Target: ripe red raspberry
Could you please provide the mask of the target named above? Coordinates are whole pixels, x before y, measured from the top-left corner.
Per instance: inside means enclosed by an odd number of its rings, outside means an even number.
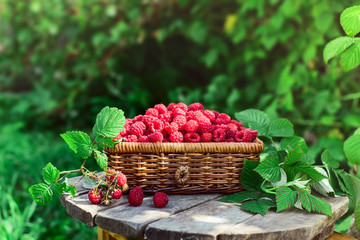
[[[138,142],[149,142],[149,140],[147,136],[141,136],[138,140]]]
[[[214,124],[226,124],[230,123],[231,119],[230,116],[226,115],[228,114],[222,113],[221,114],[220,113],[214,121]]]
[[[242,131],[237,131],[237,133],[236,133],[234,138],[236,142],[241,142],[242,139],[244,135],[244,130],[240,130]]]
[[[178,127],[179,130],[183,130],[186,123],[186,117],[181,115],[178,116],[173,119],[173,122],[177,123]]]
[[[232,120],[229,122],[235,124],[238,128],[239,130],[241,126],[242,128],[243,123],[241,122],[239,122],[235,120]]]
[[[149,127],[150,131],[153,132],[159,131],[160,133],[164,128],[164,122],[157,118],[155,118],[150,122]]]
[[[138,139],[136,135],[127,135],[126,137],[125,135],[125,140],[122,142],[137,142]]]
[[[146,127],[144,123],[139,121],[138,121],[134,123],[130,126],[130,127],[128,131],[128,135],[134,135],[138,137],[142,136],[144,132],[146,129]]]
[[[184,141],[187,142],[200,142],[201,140],[201,138],[199,134],[197,133],[186,133],[184,137]]]
[[[254,141],[258,136],[258,131],[256,130],[249,129],[251,134],[252,134],[252,141]]]
[[[214,110],[211,111],[215,114],[215,118],[217,118],[217,117],[219,114],[220,113]]]
[[[161,132],[155,132],[149,135],[149,141],[152,142],[162,142],[163,140],[163,134],[162,136]]]
[[[178,132],[174,132],[170,135],[169,140],[171,142],[183,142],[183,137],[182,133]]]
[[[170,103],[167,107],[168,112],[169,111],[173,111],[173,108],[177,105],[174,103]]]
[[[206,121],[210,122],[210,120],[201,112],[203,111],[198,110],[196,111],[192,111],[188,112],[188,117],[189,115],[191,119],[197,121],[197,122]]]
[[[172,113],[172,118],[174,118],[180,115],[185,116],[186,115],[185,111],[180,108],[176,108]]]
[[[162,192],[159,192],[155,194],[153,198],[153,202],[155,206],[155,207],[159,208],[163,208],[164,207],[168,204],[168,199],[169,201],[167,194],[166,194]]]
[[[158,104],[154,106],[155,107],[153,108],[157,110],[159,114],[163,114],[167,112],[167,107],[163,104]]]
[[[142,204],[143,200],[143,192],[141,187],[139,185],[131,190],[130,191],[128,197],[128,201],[131,206],[140,206]]]
[[[201,136],[201,142],[212,142],[212,137],[213,139],[212,133],[203,133]]]
[[[235,142],[234,138],[227,138],[223,141],[226,142]]]
[[[184,127],[185,131],[189,133],[195,132],[197,131],[199,126],[198,122],[195,121],[195,120],[191,120],[187,122]]]
[[[120,134],[122,133],[118,134],[115,138],[114,136],[113,139],[118,140],[122,139],[123,136]]]
[[[200,134],[207,133],[212,133],[213,131],[213,125],[212,127],[211,123],[207,122],[200,122],[199,124],[198,131]]]
[[[204,110],[203,113],[204,116],[208,118],[212,123],[215,119],[216,118],[214,113],[212,112],[214,111],[208,110]]]
[[[101,203],[101,201],[103,197],[102,192],[101,193],[100,189],[91,189],[88,194],[88,198],[93,204],[97,204]]]
[[[181,102],[178,103],[174,106],[173,111],[177,108],[182,108],[180,109],[184,110],[185,113],[188,112],[188,108],[186,104]]]
[[[177,123],[173,122],[172,123],[168,124],[170,123],[165,124],[164,130],[169,134],[173,134],[171,133],[176,132],[178,131],[178,127]]]
[[[150,108],[146,111],[146,115],[156,117],[158,117],[159,113],[156,109],[152,108]]]
[[[226,124],[221,124],[219,125],[214,125],[214,130],[221,129],[223,129],[226,133],[227,128],[228,128]]]
[[[119,135],[122,136],[122,137],[127,135],[127,130],[124,128],[120,133]]]
[[[109,169],[106,171],[105,177],[107,180],[108,181],[111,183],[115,178],[115,177],[118,173],[115,169],[111,168],[107,168]]]
[[[120,199],[122,195],[122,191],[119,189],[115,189],[115,190],[112,194],[112,198],[115,199]]]
[[[172,118],[171,116],[171,112],[166,112],[168,113],[160,114],[159,115],[159,119],[165,122],[170,122]]]
[[[132,122],[134,123],[138,121],[143,121],[143,116],[141,115],[137,115],[139,116],[134,117]]]
[[[126,184],[127,182],[127,178],[125,174],[121,173],[120,172],[117,176],[117,184],[120,186],[122,186]]]
[[[127,118],[126,117],[125,122],[124,128],[127,129],[128,129],[133,122],[133,120],[129,118]]]
[[[188,107],[188,111],[205,110],[204,109],[204,108],[202,104],[200,103],[192,103],[194,104],[190,104]]]
[[[237,131],[238,131],[238,127],[233,123],[229,123],[227,126],[226,133],[227,138],[234,138]]]
[[[218,128],[220,129],[216,129],[213,133],[213,141],[216,142],[223,142],[225,140],[226,134],[224,129]]]
[[[248,129],[247,128],[244,132],[243,139],[242,137],[241,142],[252,142],[253,138],[253,137],[250,130]]]

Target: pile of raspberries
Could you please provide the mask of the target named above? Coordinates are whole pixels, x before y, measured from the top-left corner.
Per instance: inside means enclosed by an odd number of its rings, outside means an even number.
[[[170,103],[167,107],[163,104],[158,104],[146,111],[145,115],[139,115],[131,119],[126,119],[124,130],[115,138],[119,140],[124,138],[123,142],[212,142],[253,142],[258,136],[258,131],[243,127],[243,123],[231,119],[229,115],[212,110],[205,110],[201,103],[194,103],[189,105],[179,102],[178,104]]]

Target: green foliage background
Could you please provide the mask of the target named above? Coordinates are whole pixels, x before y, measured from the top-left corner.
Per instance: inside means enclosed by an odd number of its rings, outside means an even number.
[[[354,167],[346,161],[342,148],[343,141],[360,123],[359,105],[360,89],[358,70],[345,74],[337,61],[332,61],[329,67],[322,61],[322,51],[328,41],[344,34],[339,26],[339,14],[347,7],[355,5],[356,1],[276,0],[238,1],[190,0],[120,0],[56,0],[52,1],[34,0],[2,0],[0,4],[0,173],[1,195],[6,194],[10,200],[1,202],[1,227],[22,220],[26,227],[18,228],[18,239],[66,239],[77,234],[94,237],[95,232],[69,217],[57,200],[48,208],[37,207],[35,213],[31,214],[32,202],[26,190],[30,185],[40,181],[42,168],[50,161],[61,170],[79,166],[80,162],[58,135],[67,130],[88,130],[94,123],[96,114],[105,106],[115,106],[124,110],[126,117],[133,117],[154,104],[182,101],[186,103],[203,102],[205,107],[230,114],[249,108],[258,108],[268,113],[271,118],[285,117],[294,123],[298,135],[302,135],[311,146],[309,150],[316,158],[326,147],[345,170]],[[0,227],[0,235],[14,240],[11,228]],[[9,202],[18,207],[20,211],[10,212]]]

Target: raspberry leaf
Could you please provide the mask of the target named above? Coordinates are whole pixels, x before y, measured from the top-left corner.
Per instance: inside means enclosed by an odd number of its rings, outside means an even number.
[[[274,187],[279,187],[281,185],[285,184],[287,181],[287,176],[285,171],[281,168],[280,169],[280,176],[281,176],[279,181],[272,183],[270,184]]]
[[[288,187],[282,187],[276,190],[276,200],[277,208],[277,212],[283,211],[283,210],[291,208],[295,204],[297,200],[298,194],[297,192]]]
[[[331,217],[332,217],[332,214],[331,205],[323,200],[317,197],[316,197],[305,191],[300,191],[299,198],[300,201],[303,208],[304,208],[309,212],[316,212],[325,214]]]
[[[124,129],[125,121],[124,112],[121,110],[114,107],[112,108],[106,107],[101,110],[101,111],[97,116],[95,124],[93,128],[93,132],[95,136],[96,137],[100,136],[115,137]]]
[[[265,135],[267,132],[268,127],[270,123],[270,119],[266,113],[256,109],[249,109],[241,112],[235,113],[235,116],[237,120],[244,123],[244,125],[258,131],[259,135]]]
[[[48,163],[43,169],[43,178],[46,183],[50,185],[56,183],[60,176],[60,171],[50,163]]]
[[[249,200],[255,200],[259,199],[259,195],[257,192],[243,191],[244,192],[239,192],[225,197],[220,199],[219,201],[228,202],[240,203]]]
[[[272,157],[273,158],[269,158],[261,162],[254,170],[258,173],[269,182],[278,182],[281,178],[280,165],[279,167],[280,162],[278,158]]]
[[[348,161],[354,164],[360,164],[360,147],[359,149],[360,143],[360,136],[359,134],[355,134],[347,139],[344,144],[344,151]]]
[[[331,154],[328,150],[325,150],[321,155],[321,159],[324,164],[331,168],[338,168],[339,166],[339,162],[335,160]]]
[[[356,42],[350,47],[343,52],[340,57],[341,63],[345,72],[348,71],[349,71],[357,67],[360,63],[360,41]]]
[[[308,151],[308,148],[304,139],[298,136],[293,136],[289,138],[284,138],[280,141],[280,145],[281,149],[285,150],[290,151],[300,146],[301,150],[305,153],[309,152]]]
[[[74,152],[80,157],[84,159],[88,158],[91,154],[92,153],[90,137],[85,133],[80,131],[69,131],[65,133],[60,135]]]
[[[345,36],[347,37],[339,37],[333,40],[326,44],[323,54],[324,62],[327,64],[333,58],[339,55],[352,45],[355,43],[354,38],[352,38]]]
[[[91,177],[85,176],[83,182],[82,186],[86,189],[91,189],[95,188],[98,184],[96,180],[94,179],[89,178]]]
[[[99,167],[105,171],[107,170],[108,160],[107,155],[97,150],[94,150],[94,156],[96,160],[98,165],[99,165]]]
[[[358,230],[360,231],[360,201],[358,201],[355,207],[355,211],[354,215],[355,219],[355,224]]]
[[[284,170],[287,174],[290,180],[294,179],[296,175],[300,172],[307,175],[311,180],[311,182],[318,182],[327,177],[325,176],[314,169],[313,167],[302,161],[297,161],[293,163],[289,164],[285,161],[284,168]]]
[[[76,185],[66,185],[66,192],[68,192],[74,197],[77,191],[77,190],[75,186]]]
[[[61,194],[65,192],[68,192],[72,194],[72,196],[75,196],[76,192],[76,187],[73,185],[67,185],[67,183],[65,182],[61,183],[62,184],[58,183],[55,183],[54,186],[54,190],[59,194]]]
[[[270,123],[268,131],[268,135],[272,136],[273,137],[290,137],[294,135],[294,127],[292,123],[288,120],[284,118],[280,118],[275,120]]]
[[[37,204],[42,205],[46,205],[52,202],[53,200],[53,193],[49,186],[43,183],[39,183],[41,184],[37,184],[30,187],[29,191],[33,199]]]
[[[347,8],[342,12],[342,13],[340,17],[340,23],[345,32],[349,37],[353,37],[360,32],[360,6],[355,6]]]
[[[246,159],[245,160],[243,169],[241,173],[241,184],[244,188],[245,190],[252,191],[260,191],[261,189],[261,183],[263,182],[263,178],[256,172],[254,170],[259,164],[259,162],[257,161],[250,161]]]
[[[257,200],[250,200],[245,202],[241,204],[241,208],[248,211],[255,213],[260,213],[261,215],[265,215],[268,211],[271,208],[275,206],[275,204],[273,201],[266,199],[261,199]]]
[[[118,142],[118,140],[111,138],[113,137],[97,136],[95,139],[96,143],[99,144],[100,147],[103,148],[109,147],[110,148],[114,147]]]

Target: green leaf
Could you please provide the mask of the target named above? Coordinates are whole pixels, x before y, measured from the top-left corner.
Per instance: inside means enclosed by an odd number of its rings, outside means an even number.
[[[66,188],[66,192],[72,193],[70,194],[74,197],[76,194],[77,190],[75,186],[76,185],[67,185]]]
[[[360,135],[357,134],[350,137],[345,141],[344,146],[344,151],[348,161],[354,164],[360,164]]]
[[[302,180],[302,178],[298,178],[294,180],[285,184],[284,186],[291,187],[289,186],[294,186],[301,189],[306,189],[308,186],[309,181],[310,183],[310,179],[306,180]]]
[[[69,131],[65,133],[60,135],[74,152],[80,157],[84,159],[88,158],[91,154],[92,150],[91,149],[91,142],[90,138],[86,133],[79,131]]]
[[[281,149],[287,150],[290,151],[300,146],[300,147],[304,153],[306,153],[308,152],[308,148],[306,143],[304,139],[298,136],[293,136],[289,138],[284,138],[280,141],[280,145]]]
[[[287,176],[285,171],[281,168],[280,169],[280,175],[281,177],[279,181],[274,183],[272,183],[270,184],[274,187],[279,187],[281,185],[285,184],[287,181]]]
[[[328,150],[325,150],[321,155],[321,159],[323,163],[327,165],[328,167],[333,168],[338,168],[339,166],[339,162],[334,159],[331,154]]]
[[[260,175],[268,181],[271,182],[278,182],[281,178],[280,165],[279,167],[280,162],[278,158],[276,158],[272,157],[274,158],[269,158],[261,162],[255,169],[255,171],[259,173]]]
[[[355,6],[347,8],[342,12],[342,13],[340,17],[340,23],[345,32],[349,37],[353,37],[360,32],[360,6]]]
[[[293,136],[294,132],[293,124],[288,120],[283,118],[279,118],[281,119],[277,119],[271,122],[270,123],[269,127],[268,132],[269,135],[275,137],[289,137]]]
[[[357,129],[357,131],[356,129],[353,135],[360,135],[360,128]]]
[[[38,204],[41,205],[46,205],[52,202],[53,200],[53,193],[49,186],[43,183],[42,183],[31,186],[29,189],[29,191],[33,200]]]
[[[331,217],[332,217],[332,214],[331,205],[323,200],[317,197],[316,197],[305,191],[301,191],[299,195],[299,199],[301,203],[302,206],[309,212],[316,212],[325,214]]]
[[[114,107],[112,108],[106,107],[101,110],[101,111],[97,116],[95,124],[93,130],[95,137],[102,136],[111,137],[115,137],[123,130],[125,122],[125,119],[123,111]]]
[[[46,183],[50,185],[56,183],[60,176],[60,171],[50,163],[48,163],[43,169],[43,178]]]
[[[220,201],[229,202],[240,203],[244,201],[255,199],[259,199],[259,194],[256,192],[242,191],[244,192],[239,192],[225,197],[218,200]]]
[[[241,173],[241,184],[244,188],[245,190],[252,191],[260,191],[261,189],[261,183],[263,182],[263,178],[256,172],[254,170],[259,164],[259,162],[257,161],[250,161],[246,159],[245,160],[243,169]]]
[[[295,203],[297,200],[297,196],[298,196],[297,192],[288,187],[282,187],[276,190],[276,198],[277,212],[283,211],[283,210],[291,208]]]
[[[105,147],[113,148],[119,141],[111,137],[99,136],[98,135],[95,139],[96,143],[102,148],[107,148]]]
[[[324,61],[326,64],[333,58],[339,55],[352,45],[354,43],[354,39],[346,36],[347,37],[339,37],[331,41],[325,46],[323,54]]]
[[[329,196],[334,194],[334,190],[330,184],[329,180],[330,179],[326,178],[320,181],[315,183],[311,183],[310,186],[316,190],[319,193],[324,196]],[[324,175],[327,176],[327,174],[325,170],[319,167],[314,167],[315,170]]]
[[[105,171],[107,170],[108,160],[108,159],[107,155],[97,150],[94,150],[94,156],[96,160],[98,165],[99,165],[99,167]]]
[[[66,190],[66,184],[64,181],[63,183],[59,184],[61,183],[55,183],[53,187],[54,187],[55,192],[58,192],[56,193],[61,194],[65,192]]]
[[[258,131],[259,135],[263,135],[267,133],[267,129],[270,123],[270,119],[266,113],[256,109],[249,109],[241,112],[235,113],[235,116],[238,121],[242,122],[246,125],[253,129]]]
[[[360,63],[360,42],[357,42],[343,52],[340,57],[341,57],[341,63],[343,67],[344,71],[349,71],[357,67]]]
[[[241,208],[248,211],[255,213],[260,213],[261,215],[265,215],[268,211],[270,208],[275,206],[275,204],[273,201],[265,199],[261,199],[257,200],[250,200],[245,202],[241,204]]]
[[[92,179],[87,176],[85,176],[83,181],[82,186],[86,189],[92,189],[96,187],[97,187],[98,183],[95,179]]]
[[[358,201],[355,207],[355,208],[354,212],[355,224],[358,230],[360,231],[360,201]]]
[[[302,149],[298,146],[298,147],[290,151],[286,157],[285,158],[284,164],[290,165],[294,163],[295,162],[300,161],[302,158],[303,153]]]

